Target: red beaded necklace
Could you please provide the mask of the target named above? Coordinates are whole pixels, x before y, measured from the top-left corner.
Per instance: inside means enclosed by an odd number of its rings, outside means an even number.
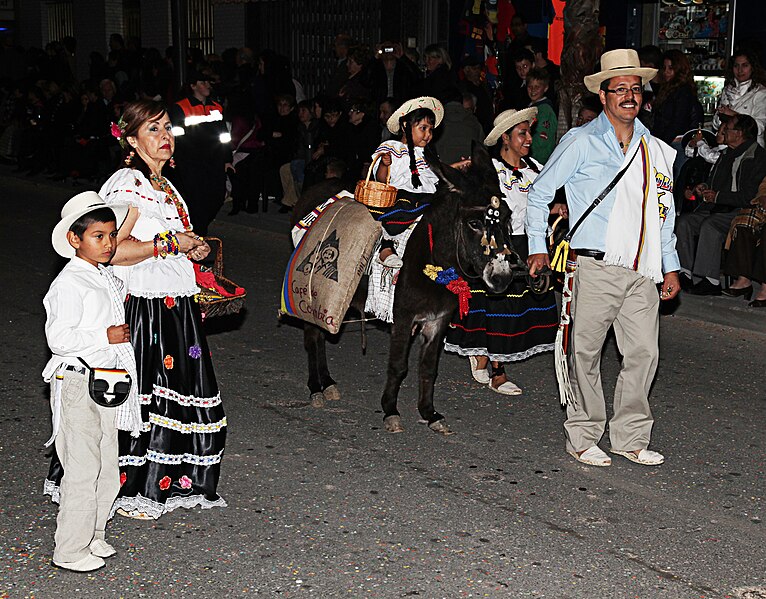
[[[165,203],[170,204],[174,204],[180,219],[186,231],[190,231],[192,228],[189,220],[189,216],[183,204],[165,177],[151,174],[150,179],[151,182],[156,183],[160,190],[166,194]]]

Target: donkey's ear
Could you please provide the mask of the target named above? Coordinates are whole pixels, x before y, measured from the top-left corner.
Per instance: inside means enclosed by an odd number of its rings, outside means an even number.
[[[424,157],[430,168],[447,187],[452,192],[462,193],[466,186],[466,180],[464,175],[460,171],[441,162],[435,155],[435,153],[429,151],[428,147],[424,153]]]
[[[479,171],[487,175],[495,176],[496,170],[492,162],[491,157],[486,147],[482,144],[475,141],[472,141],[471,158],[472,166]]]

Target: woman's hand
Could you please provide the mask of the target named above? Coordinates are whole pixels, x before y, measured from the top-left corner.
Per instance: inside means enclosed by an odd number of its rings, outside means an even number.
[[[550,210],[550,215],[560,216],[564,218],[564,219],[568,219],[568,206],[564,203],[554,203]]]
[[[761,196],[757,197],[751,201],[751,205],[758,206],[763,209],[766,209],[766,196]]]
[[[454,163],[450,164],[451,167],[463,171],[465,171],[471,163],[471,158],[464,158]]]
[[[390,167],[392,163],[392,158],[390,153],[386,152],[379,154],[381,158],[380,159],[380,161],[381,165],[385,166]]]
[[[202,245],[200,245],[191,250],[187,254],[188,258],[194,261],[200,261],[205,259],[209,254],[211,250],[210,246],[205,242],[203,241]]]
[[[736,116],[738,113],[730,108],[729,106],[720,106],[717,111],[720,115],[721,114],[728,116]]]
[[[175,234],[179,244],[179,252],[187,254],[193,250],[204,244],[206,245],[203,238],[191,232],[180,232]]]

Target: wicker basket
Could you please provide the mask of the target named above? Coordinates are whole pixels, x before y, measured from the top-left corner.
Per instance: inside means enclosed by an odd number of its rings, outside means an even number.
[[[208,318],[238,313],[245,305],[246,292],[240,295],[228,297],[222,296],[216,292],[200,287],[200,291],[195,297],[204,318]],[[217,283],[229,293],[234,293],[237,286],[234,282],[223,276],[223,266],[222,243],[219,238],[211,237],[206,237],[205,241],[215,248],[212,265],[207,266],[203,264],[202,268],[207,269],[212,272]]]
[[[373,208],[387,208],[392,206],[396,203],[397,195],[397,188],[390,185],[390,167],[388,171],[386,183],[379,182],[371,179],[372,172],[375,164],[381,158],[382,154],[377,154],[373,159],[368,170],[366,179],[358,181],[355,189],[354,196],[357,201]]]

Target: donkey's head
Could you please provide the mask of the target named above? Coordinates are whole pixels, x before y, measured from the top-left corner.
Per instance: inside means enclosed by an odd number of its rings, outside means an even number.
[[[447,203],[456,207],[457,214],[453,214],[455,252],[461,275],[467,278],[481,278],[488,289],[495,293],[502,293],[513,280],[514,274],[524,272],[525,267],[511,241],[511,211],[502,199],[496,170],[484,145],[473,143],[471,163],[464,173],[443,164],[429,164],[442,182],[440,193],[447,193],[452,201]]]

